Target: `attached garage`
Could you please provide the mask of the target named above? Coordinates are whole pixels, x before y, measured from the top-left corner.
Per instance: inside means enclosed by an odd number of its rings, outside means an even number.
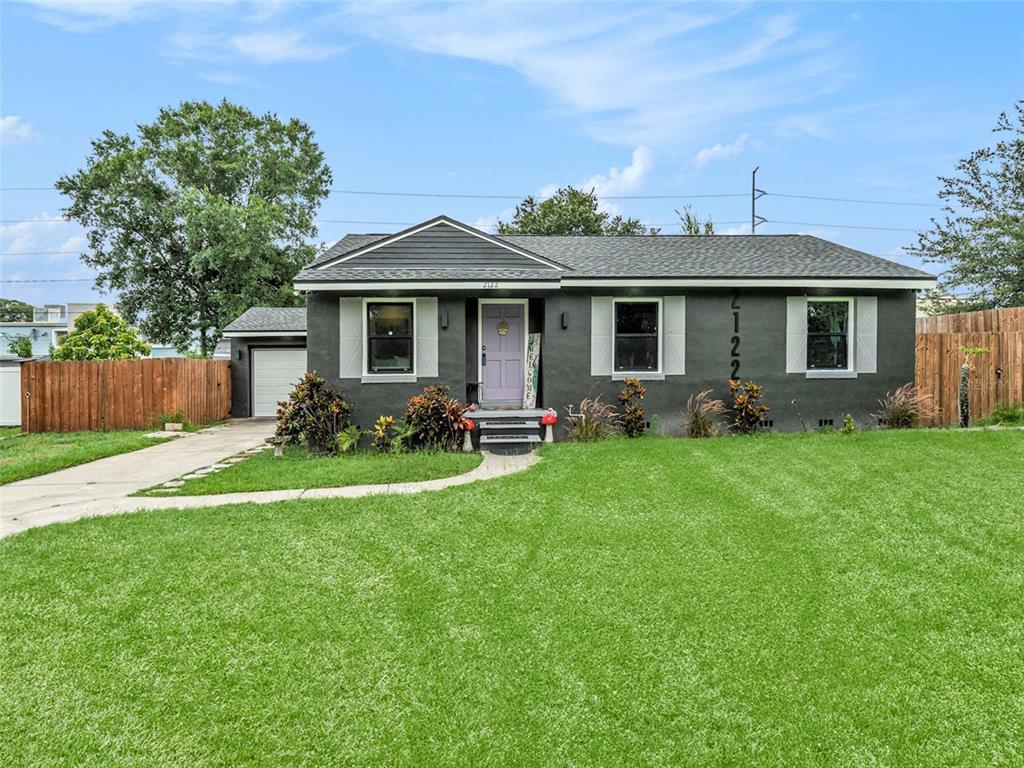
[[[278,403],[287,399],[294,386],[306,371],[306,348],[253,348],[251,352],[252,404],[252,417],[276,417]]]
[[[225,328],[224,336],[231,343],[232,415],[237,418],[252,417],[276,417],[277,403],[287,399],[295,384],[307,370],[306,347],[306,308],[251,308]]]

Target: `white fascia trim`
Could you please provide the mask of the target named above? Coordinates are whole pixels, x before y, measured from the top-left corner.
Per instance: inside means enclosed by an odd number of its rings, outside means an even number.
[[[565,271],[562,266],[467,226],[453,220],[445,218],[440,218],[395,235],[370,244],[354,251],[316,265],[314,269],[321,269],[342,263],[437,226],[444,224],[525,257],[559,271]]]
[[[695,278],[687,279],[665,278],[637,279],[594,279],[565,277],[560,282],[565,287],[595,287],[606,288],[629,287],[772,287],[805,288],[890,289],[933,289],[938,282],[934,279],[837,279],[751,278]]]
[[[296,291],[315,291],[336,290],[355,291],[368,290],[372,291],[425,290],[435,291],[452,290],[529,290],[534,289],[557,290],[561,284],[557,281],[376,281],[372,282],[354,281],[345,281],[341,282],[297,282],[292,285]]]
[[[225,338],[255,338],[278,337],[306,337],[306,331],[232,331],[221,334]]]

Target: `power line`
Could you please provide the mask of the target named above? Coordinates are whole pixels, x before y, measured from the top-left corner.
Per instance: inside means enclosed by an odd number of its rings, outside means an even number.
[[[532,195],[512,194],[451,193],[381,190],[356,190],[331,188],[328,193],[342,195],[429,198],[456,199],[520,200]],[[744,193],[716,193],[712,194],[663,194],[641,195],[598,195],[599,199],[610,200],[653,200],[725,198],[745,197]],[[0,187],[0,191],[58,191],[52,187]]]
[[[66,278],[62,279],[0,279],[0,283],[49,283],[72,282],[81,282],[92,281],[94,278]]]
[[[766,195],[776,197],[785,198],[861,204],[886,205],[913,207],[940,208],[944,206],[938,204],[877,200],[842,198],[808,195],[790,194],[771,192],[765,192]]]
[[[28,219],[6,219],[0,220],[0,224],[32,223],[36,222],[39,223],[72,223],[70,220],[62,218],[54,218],[50,219],[44,218],[30,218]]]
[[[59,254],[74,255],[81,252],[76,250],[53,250],[49,251],[12,252],[6,252],[0,253],[0,256],[19,256],[42,255],[57,255]]]
[[[830,223],[800,222],[796,221],[787,221],[771,219],[767,219],[766,223],[791,225],[800,226],[813,226],[850,229],[904,232],[913,232],[915,233],[921,230],[910,228],[885,227],[858,225],[849,225]]]

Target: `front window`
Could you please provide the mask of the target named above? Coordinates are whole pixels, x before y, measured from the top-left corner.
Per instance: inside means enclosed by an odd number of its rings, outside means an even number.
[[[808,301],[807,330],[807,369],[849,370],[849,345],[848,340],[850,324],[850,302],[846,299],[837,301]]]
[[[367,370],[371,373],[411,373],[413,369],[413,304],[409,302],[373,302],[367,304]]]
[[[659,371],[659,327],[660,301],[618,301],[614,303],[615,339],[615,351],[614,358],[615,370],[619,372]]]

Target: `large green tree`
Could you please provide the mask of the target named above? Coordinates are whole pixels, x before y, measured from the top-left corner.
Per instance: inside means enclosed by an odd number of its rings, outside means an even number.
[[[31,322],[33,318],[33,306],[27,303],[19,300],[0,298],[0,322]]]
[[[942,219],[932,219],[932,229],[918,234],[918,247],[907,250],[945,267],[930,306],[939,313],[1024,305],[1024,99],[1014,105],[1014,115],[1001,113],[994,131],[999,137],[994,146],[977,150],[956,164],[954,176],[939,177],[942,187],[939,196],[946,203]]]
[[[599,201],[594,191],[587,192],[570,186],[560,189],[552,196],[542,200],[529,196],[516,206],[515,213],[510,223],[499,221],[497,229],[500,234],[589,235],[639,235],[656,234],[657,230],[648,228],[635,218],[624,218],[620,215],[612,216],[607,212],[599,210]]]
[[[151,346],[143,342],[125,320],[113,312],[105,304],[99,303],[95,309],[83,313],[76,319],[74,329],[66,335],[52,352],[52,359],[57,360],[113,360],[130,359],[150,354]]]
[[[93,143],[93,152],[83,169],[58,181],[56,187],[72,200],[64,213],[87,228],[89,251],[82,260],[98,271],[97,286],[119,293],[118,310],[150,339],[175,345],[181,352],[196,346],[203,357],[210,355],[224,325],[254,304],[285,305],[297,303],[289,285],[295,272],[314,257],[314,247],[307,242],[318,233],[313,218],[333,178],[309,126],[295,119],[283,121],[272,114],[257,116],[245,108],[225,101],[218,104],[188,102],[161,111],[153,123],[139,126],[134,136],[107,131]]]

